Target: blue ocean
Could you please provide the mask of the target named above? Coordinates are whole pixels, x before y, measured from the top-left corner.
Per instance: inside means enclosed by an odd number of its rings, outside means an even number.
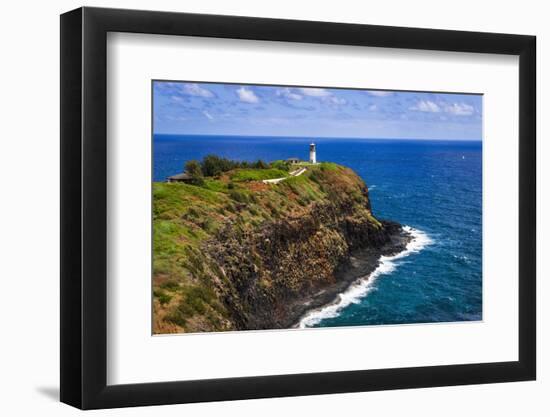
[[[301,327],[316,327],[469,321],[482,319],[482,143],[475,141],[389,140],[367,139],[323,138],[315,139],[318,161],[330,161],[352,168],[368,185],[373,212],[379,219],[390,219],[407,226],[415,238],[406,251],[394,257],[382,259],[380,267],[368,277],[354,284],[331,305],[310,313],[301,320]],[[186,160],[199,159],[210,153],[237,160],[272,160],[298,157],[307,161],[310,138],[273,137],[198,136],[154,135],[153,181],[164,181],[168,176],[181,172]]]

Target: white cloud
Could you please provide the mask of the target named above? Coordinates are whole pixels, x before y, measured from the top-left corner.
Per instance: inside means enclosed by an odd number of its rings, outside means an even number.
[[[330,91],[323,88],[316,88],[310,87],[312,88],[299,88],[298,90],[305,95],[311,97],[317,98],[330,105],[339,106],[347,104],[347,100],[343,98],[336,96]]]
[[[425,112],[429,112],[436,113],[440,112],[441,110],[440,106],[434,102],[429,100],[420,100],[415,106],[411,107],[410,106],[410,110]]]
[[[473,106],[463,103],[454,103],[445,107],[445,111],[448,113],[459,116],[468,116],[473,114],[475,110]]]
[[[204,111],[202,112],[204,116],[208,118],[210,120],[214,120],[214,118],[208,111]]]
[[[337,96],[331,96],[329,99],[331,104],[338,105],[344,105],[348,102],[345,99],[336,97]]]
[[[376,111],[378,110],[378,106],[374,104],[371,105],[367,108],[371,111]]]
[[[248,103],[258,103],[259,99],[252,90],[247,89],[244,87],[242,87],[237,90],[237,94],[240,100],[240,101]]]
[[[188,118],[183,116],[179,116],[167,115],[166,118],[167,120],[176,121],[185,121],[189,120]]]
[[[284,97],[291,100],[300,100],[304,97],[303,96],[294,92],[289,88],[282,88],[284,89],[279,89],[276,91],[276,95]]]
[[[185,94],[207,98],[213,97],[214,95],[211,91],[202,87],[197,84],[184,84],[183,89],[185,93]]]
[[[326,97],[331,95],[332,94],[328,91],[322,88],[300,88],[299,90],[305,95],[313,97]]]
[[[379,91],[375,90],[373,91],[368,91],[369,94],[373,96],[380,97],[384,97],[388,96],[393,95],[393,92],[389,91]]]

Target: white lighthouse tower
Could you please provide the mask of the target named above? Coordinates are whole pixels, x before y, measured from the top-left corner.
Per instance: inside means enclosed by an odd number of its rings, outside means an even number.
[[[308,161],[312,164],[316,164],[316,147],[315,143],[312,142],[310,145],[310,161]]]

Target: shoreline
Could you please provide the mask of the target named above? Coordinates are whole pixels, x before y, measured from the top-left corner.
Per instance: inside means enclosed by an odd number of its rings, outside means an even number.
[[[302,300],[291,307],[291,317],[286,328],[307,328],[311,326],[303,325],[304,320],[316,313],[319,314],[324,310],[333,306],[337,309],[339,304],[342,300],[341,296],[349,291],[355,284],[370,283],[373,275],[381,266],[384,257],[396,257],[402,254],[406,254],[409,249],[409,244],[415,241],[414,229],[400,226],[399,231],[391,236],[391,242],[375,251],[371,248],[361,249],[351,254],[348,265],[335,272],[336,279],[335,283]]]

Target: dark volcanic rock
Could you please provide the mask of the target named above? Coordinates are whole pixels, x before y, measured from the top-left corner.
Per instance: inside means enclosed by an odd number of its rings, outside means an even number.
[[[245,235],[239,230],[229,225],[221,231],[216,241],[208,243],[207,251],[220,266],[231,285],[218,288],[231,315],[236,329],[266,329],[291,327],[308,310],[331,302],[337,294],[345,290],[353,281],[372,272],[378,264],[381,255],[393,254],[403,250],[409,239],[398,223],[386,221],[377,224],[368,217],[354,215],[353,207],[343,204],[326,203],[314,205],[308,214],[295,218],[284,219],[264,225],[258,232]]]

